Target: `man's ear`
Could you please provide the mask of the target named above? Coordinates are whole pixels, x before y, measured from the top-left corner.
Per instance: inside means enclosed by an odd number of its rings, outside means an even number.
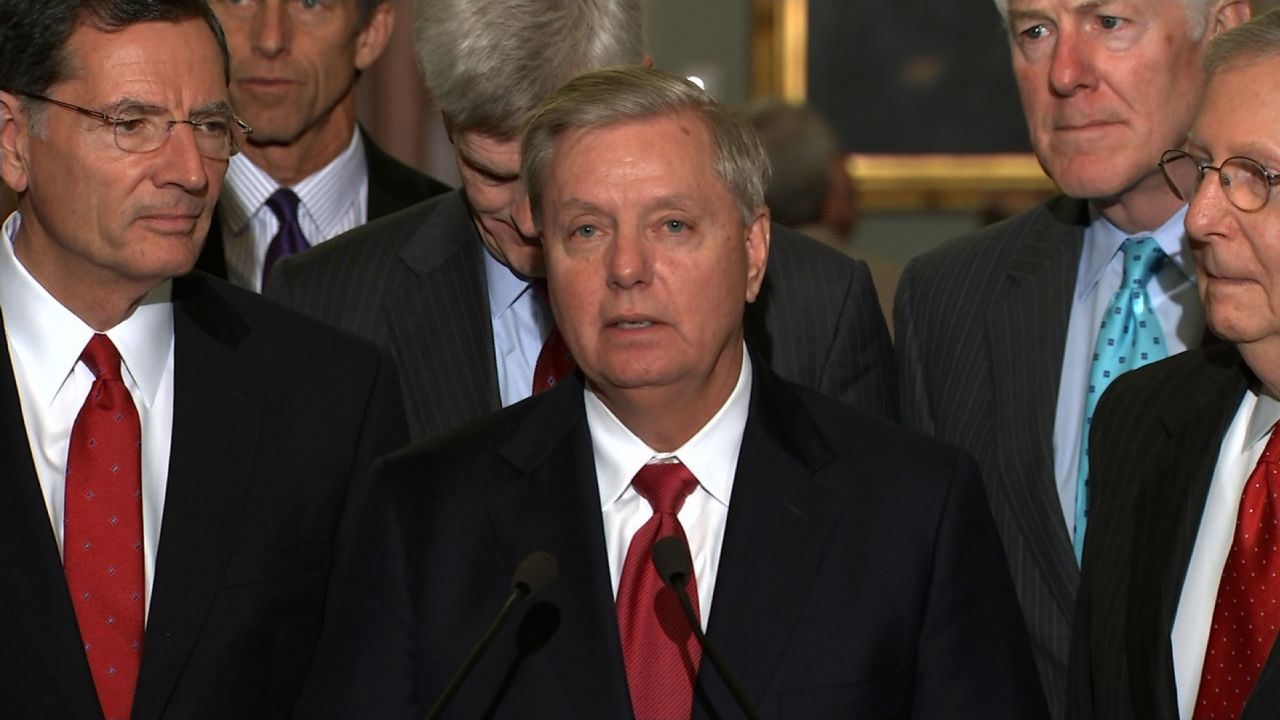
[[[759,293],[765,274],[771,238],[771,218],[767,208],[761,208],[752,222],[748,225],[746,231],[747,272],[746,303],[754,302]]]
[[[23,193],[27,188],[27,164],[28,142],[30,133],[29,120],[21,105],[21,99],[7,92],[0,91],[0,177],[6,185],[16,193]]]
[[[1208,21],[1208,25],[1206,29],[1206,39],[1210,39],[1232,28],[1249,21],[1251,17],[1251,9],[1248,0],[1220,0]]]
[[[394,27],[395,15],[393,2],[387,1],[378,3],[366,25],[356,36],[355,69],[362,71],[371,65],[383,53],[389,42]]]

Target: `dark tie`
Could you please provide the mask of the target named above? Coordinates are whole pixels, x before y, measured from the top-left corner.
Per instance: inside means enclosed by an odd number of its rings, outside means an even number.
[[[657,540],[674,534],[685,541],[685,534],[677,515],[686,498],[697,486],[697,480],[682,463],[649,463],[639,471],[631,483],[636,491],[650,503],[654,515],[633,535],[624,563],[616,604],[619,629],[631,698],[636,720],[659,720],[688,719],[691,714],[694,684],[702,652],[681,610],[677,596],[660,578],[652,562],[653,547]],[[687,587],[695,612],[700,616],[696,579],[690,576]]]
[[[89,666],[106,720],[128,720],[141,658],[144,629],[144,561],[142,527],[140,424],[136,407],[121,377],[121,357],[107,335],[95,334],[80,358],[96,378],[72,428],[67,464],[64,517],[64,568]]]
[[[273,212],[279,223],[279,229],[269,245],[265,258],[261,285],[265,289],[270,271],[278,260],[294,255],[308,248],[309,244],[302,232],[298,222],[299,197],[290,189],[282,187],[269,197],[265,204]]]
[[[551,331],[545,340],[537,359],[533,376],[532,393],[536,394],[549,389],[576,369],[576,364],[566,343],[557,326],[553,324]],[[536,294],[537,299],[545,303],[548,298],[545,281],[535,280],[530,283]]]
[[[1221,577],[1194,715],[1195,720],[1238,718],[1270,653],[1280,622],[1280,580],[1275,576],[1280,567],[1278,520],[1280,516],[1280,434],[1273,428],[1261,457],[1247,480],[1240,502],[1233,542]]]

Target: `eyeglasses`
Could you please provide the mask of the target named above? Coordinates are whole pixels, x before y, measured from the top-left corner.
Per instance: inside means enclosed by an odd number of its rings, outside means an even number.
[[[1280,183],[1280,174],[1268,172],[1260,163],[1247,157],[1237,156],[1228,158],[1218,167],[1198,162],[1184,150],[1172,149],[1164,153],[1159,163],[1167,183],[1176,196],[1183,201],[1190,202],[1197,193],[1206,173],[1211,170],[1216,171],[1222,190],[1229,201],[1240,210],[1250,212],[1261,209],[1268,201],[1272,187]]]
[[[115,145],[121,150],[130,153],[147,153],[158,149],[165,143],[175,124],[187,124],[192,126],[197,147],[202,156],[215,160],[225,160],[239,152],[240,135],[247,136],[253,132],[251,127],[231,113],[216,113],[200,119],[166,120],[143,116],[135,117],[117,117],[76,105],[32,93],[17,91],[15,94],[68,109],[112,126]],[[233,131],[233,125],[239,132]]]

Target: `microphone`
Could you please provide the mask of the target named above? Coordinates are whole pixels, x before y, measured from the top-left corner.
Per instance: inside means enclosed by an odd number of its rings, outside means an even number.
[[[739,707],[750,720],[760,720],[760,715],[723,659],[706,637],[695,613],[685,586],[692,573],[690,554],[685,541],[678,536],[672,535],[656,540],[653,551],[653,562],[660,577],[676,594],[688,623],[703,651],[724,681]]]
[[[510,591],[503,605],[487,630],[474,647],[426,715],[424,720],[437,720],[485,652],[493,639],[505,623],[512,609],[519,601],[537,596],[555,581],[558,572],[556,559],[549,552],[535,551],[523,559],[512,576]]]

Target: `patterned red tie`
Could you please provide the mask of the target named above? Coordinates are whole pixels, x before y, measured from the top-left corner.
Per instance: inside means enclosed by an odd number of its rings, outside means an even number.
[[[551,331],[546,339],[537,359],[533,376],[532,393],[536,394],[549,389],[576,369],[576,364],[564,339],[557,327],[553,324]],[[536,280],[531,282],[533,289],[544,302],[548,296],[545,281]]]
[[[697,480],[682,463],[648,463],[633,479],[632,486],[650,503],[654,514],[635,534],[628,549],[619,586],[616,607],[623,653],[635,720],[667,720],[686,719],[691,716],[694,684],[702,652],[684,616],[675,593],[660,578],[652,562],[653,547],[657,540],[672,535],[685,539],[685,533],[676,515],[687,497],[697,486]],[[687,587],[696,615],[700,616],[696,580],[690,576]]]
[[[1280,622],[1280,580],[1275,575],[1280,569],[1280,554],[1277,550],[1280,533],[1277,523],[1280,514],[1280,434],[1273,429],[1259,461],[1249,477],[1242,495],[1233,542],[1221,577],[1193,720],[1221,720],[1238,718],[1270,653]]]
[[[144,589],[140,468],[140,422],[134,402],[122,380],[120,354],[106,335],[95,334],[80,358],[96,378],[72,428],[67,466],[64,523],[64,568],[88,662],[106,720],[129,720],[141,656],[144,630]]]

